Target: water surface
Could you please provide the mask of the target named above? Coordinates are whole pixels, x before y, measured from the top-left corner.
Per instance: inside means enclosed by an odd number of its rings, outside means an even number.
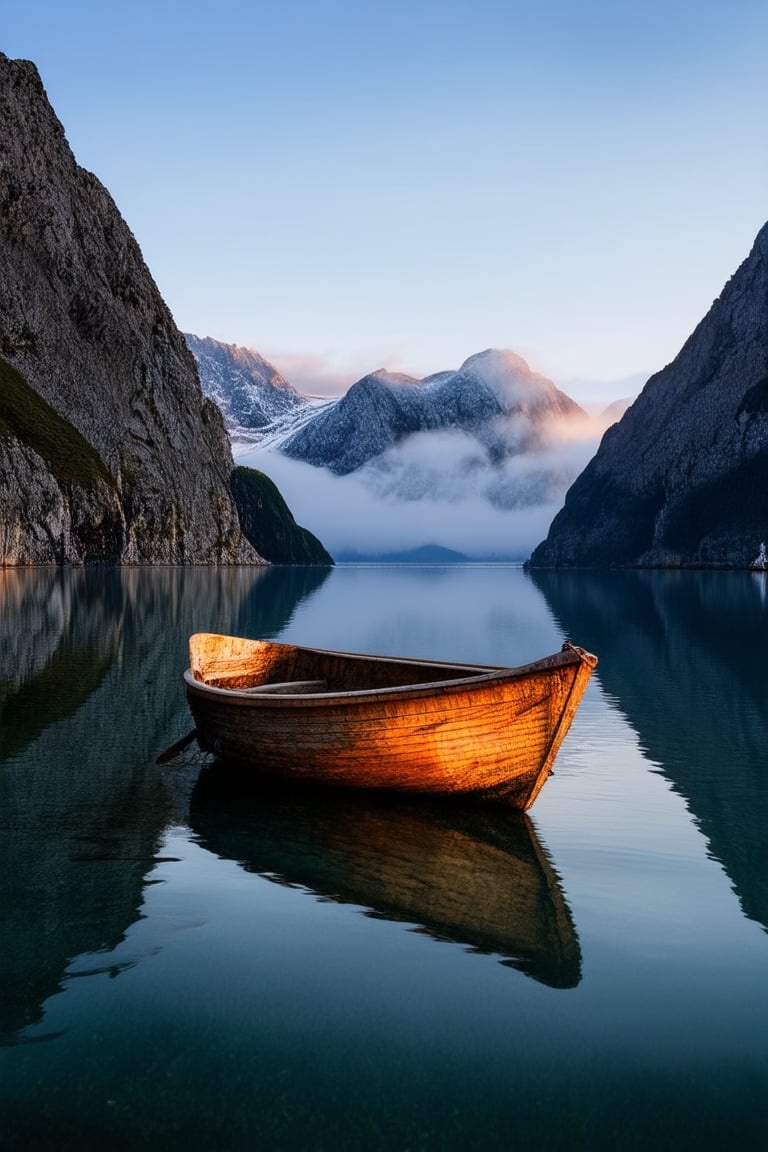
[[[763,660],[768,624],[765,578],[746,573],[527,573],[506,566],[348,568],[331,570],[2,571],[0,575],[0,1140],[2,1148],[464,1149],[764,1148],[768,1142],[768,995],[768,695]],[[195,630],[224,631],[346,649],[488,663],[521,663],[557,650],[565,637],[598,653],[599,666],[544,790],[527,819],[496,809],[253,786],[243,793],[192,755],[159,769],[154,757],[190,727],[181,684],[188,636]]]

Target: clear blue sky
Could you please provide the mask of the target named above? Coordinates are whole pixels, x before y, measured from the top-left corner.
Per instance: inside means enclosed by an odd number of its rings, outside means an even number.
[[[423,374],[452,366],[487,346],[514,348],[582,400],[575,379],[614,381],[661,367],[671,359],[743,258],[768,214],[768,2],[761,0],[228,0],[1,0],[0,51],[35,61],[78,160],[105,182],[134,233],[180,328],[257,348],[307,387],[313,369],[353,377],[381,365]]]

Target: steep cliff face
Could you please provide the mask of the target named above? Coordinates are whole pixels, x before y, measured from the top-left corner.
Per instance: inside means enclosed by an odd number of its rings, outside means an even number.
[[[81,434],[38,395],[15,370],[0,357],[0,564],[108,562],[119,553],[125,530],[125,521],[115,484],[97,453]]]
[[[751,252],[671,364],[651,378],[621,421],[607,431],[595,457],[571,487],[545,541],[533,553],[529,562],[533,567],[582,566],[649,566],[746,565],[768,537],[768,234],[768,224],[760,231]]]
[[[71,562],[175,563],[254,562],[261,560],[241,534],[229,483],[233,460],[219,411],[201,392],[194,361],[144,263],[139,247],[104,187],[76,163],[33,64],[0,56],[0,349],[5,419],[0,414],[0,564]],[[91,452],[100,465],[85,486],[48,458],[17,408],[25,384]]]

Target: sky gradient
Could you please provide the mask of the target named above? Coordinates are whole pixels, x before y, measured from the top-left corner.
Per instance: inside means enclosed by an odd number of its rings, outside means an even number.
[[[672,359],[748,251],[768,215],[767,72],[768,4],[761,0],[535,0],[312,0],[184,0],[4,0],[0,17],[0,51],[35,61],[78,160],[105,183],[136,236],[158,285],[182,330],[256,348],[302,388],[327,391],[380,366],[420,375],[449,368],[488,346],[514,349],[581,401],[618,396]]]

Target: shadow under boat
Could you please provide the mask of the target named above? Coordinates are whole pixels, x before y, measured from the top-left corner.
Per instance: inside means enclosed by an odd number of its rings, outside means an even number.
[[[277,783],[268,780],[248,781],[223,764],[212,764],[202,770],[190,801],[190,824],[199,844],[207,850],[273,882],[301,888],[326,900],[362,905],[370,916],[411,925],[434,939],[467,945],[472,951],[498,955],[502,963],[554,988],[573,988],[581,980],[581,955],[577,933],[557,876],[528,816],[510,810],[459,804],[454,801],[413,800]]]

